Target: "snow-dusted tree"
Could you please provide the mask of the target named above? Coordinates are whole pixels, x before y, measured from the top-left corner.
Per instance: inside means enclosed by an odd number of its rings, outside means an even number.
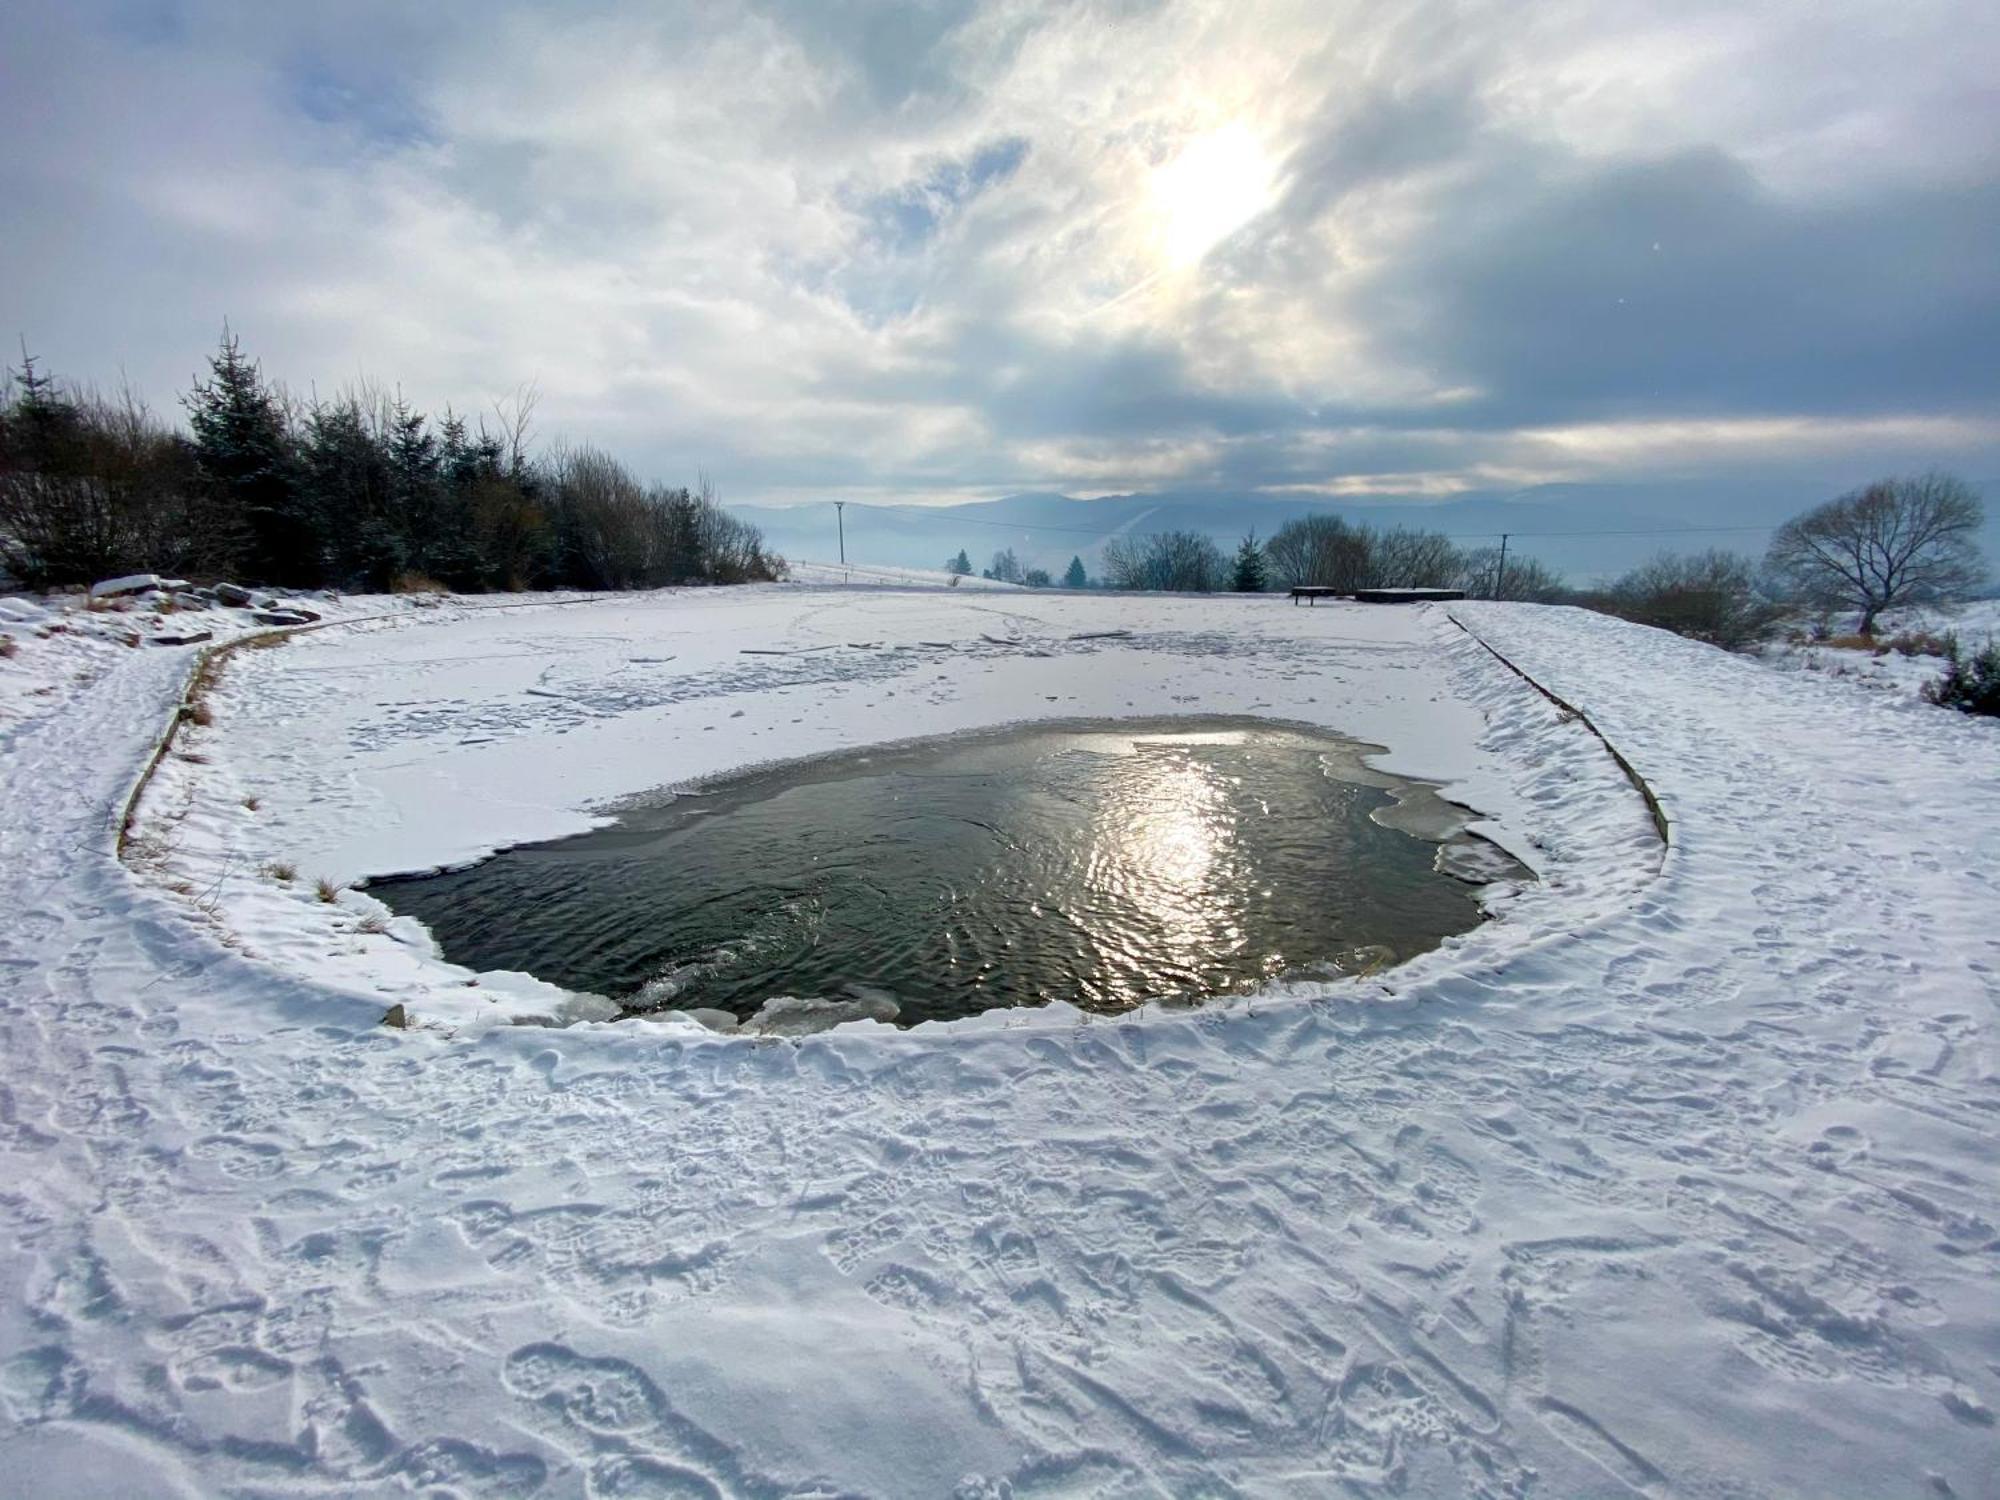
[[[1235,592],[1264,592],[1268,584],[1262,548],[1252,530],[1241,542],[1235,554],[1232,587]]]
[[[966,550],[961,549],[956,556],[948,560],[945,565],[947,572],[960,577],[969,576],[974,570]]]
[[[1022,579],[1021,566],[1012,548],[995,552],[987,576],[996,580],[1011,583],[1019,583]]]
[[[1984,519],[1979,495],[1957,477],[1935,471],[1913,478],[1881,480],[1822,505],[1787,522],[1774,536],[1765,560],[1768,572],[1807,599],[1854,608],[1860,612],[1859,633],[1869,636],[1881,611],[1904,604],[1933,602],[1960,597],[1983,581],[1985,569],[1973,536]]]
[[[1027,568],[1023,574],[1022,580],[1029,588],[1047,588],[1051,586],[1053,581],[1052,576],[1045,568]]]
[[[1074,555],[1063,576],[1064,586],[1079,590],[1088,586],[1088,576],[1080,557]]]

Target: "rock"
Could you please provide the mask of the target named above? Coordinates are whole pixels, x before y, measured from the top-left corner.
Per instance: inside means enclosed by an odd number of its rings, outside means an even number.
[[[253,611],[253,619],[260,624],[277,627],[286,627],[303,625],[315,622],[319,617],[311,612],[295,610],[273,609]]]
[[[157,574],[147,573],[117,577],[94,583],[89,590],[89,596],[94,599],[142,593],[157,589],[162,585]]]
[[[233,583],[220,582],[213,586],[213,592],[218,601],[227,606],[240,608],[249,606],[254,598],[251,591]]]
[[[404,1004],[400,1002],[390,1008],[382,1018],[381,1024],[397,1029],[408,1029],[411,1020]]]
[[[150,644],[161,646],[183,646],[208,642],[214,637],[210,630],[157,631],[148,638]]]

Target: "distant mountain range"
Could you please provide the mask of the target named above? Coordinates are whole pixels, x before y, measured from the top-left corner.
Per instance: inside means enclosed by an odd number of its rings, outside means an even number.
[[[1248,531],[1266,538],[1288,519],[1324,513],[1381,527],[1401,525],[1444,531],[1468,547],[1498,544],[1500,532],[1510,532],[1509,552],[1538,558],[1579,584],[1614,576],[1662,550],[1687,551],[1717,547],[1761,557],[1772,527],[1832,495],[1824,486],[1801,482],[1542,485],[1517,491],[1468,493],[1443,502],[1364,500],[1328,503],[1198,492],[1118,495],[1085,500],[1037,491],[946,507],[847,504],[844,517],[848,560],[889,566],[935,568],[963,548],[977,569],[985,568],[996,551],[1011,547],[1023,565],[1060,574],[1074,555],[1096,576],[1104,544],[1115,536],[1181,529],[1202,532],[1230,551]],[[770,547],[793,560],[833,561],[838,554],[835,509],[831,502],[785,507],[734,505],[730,511],[761,528]],[[1975,484],[1990,500],[1983,541],[1988,561],[2000,569],[2000,481]]]

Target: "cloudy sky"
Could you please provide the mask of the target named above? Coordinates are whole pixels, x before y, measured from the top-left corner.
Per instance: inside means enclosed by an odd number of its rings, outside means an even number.
[[[525,380],[539,383],[541,430],[604,443],[660,479],[706,467],[734,500],[975,498],[1034,488],[1085,494],[1159,488],[1428,497],[1562,480],[1847,477],[1936,462],[1984,479],[2000,469],[2000,10],[1988,1],[1339,4],[1339,0],[928,0],[279,5],[208,0],[65,0],[0,8],[0,324],[64,375],[135,383],[168,408],[227,319],[271,373],[325,390],[364,374],[475,411]]]

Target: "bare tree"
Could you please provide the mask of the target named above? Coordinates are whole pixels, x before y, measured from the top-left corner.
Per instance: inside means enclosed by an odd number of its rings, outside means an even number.
[[[1462,552],[1441,532],[1397,527],[1372,536],[1370,544],[1371,587],[1451,587],[1462,566]]]
[[[1022,580],[1022,569],[1015,553],[1010,547],[994,553],[988,571],[988,577],[1004,582],[1019,584]]]
[[[1314,585],[1328,587],[1343,593],[1372,585],[1372,537],[1366,528],[1352,526],[1335,515],[1312,515],[1285,522],[1265,545],[1265,555],[1278,586]]]
[[[1463,553],[1454,584],[1473,598],[1542,603],[1561,602],[1569,593],[1561,573],[1532,557],[1509,554],[1502,574],[1499,548],[1485,547]]]
[[[1881,480],[1822,505],[1787,522],[1774,536],[1765,560],[1768,572],[1807,599],[1859,609],[1859,634],[1870,635],[1880,612],[1899,605],[1953,599],[1979,585],[1986,573],[1972,535],[1983,522],[1983,508],[1975,491],[1954,476],[1934,471],[1915,478]]]
[[[1138,537],[1120,535],[1106,544],[1103,553],[1104,574],[1112,587],[1120,589],[1195,592],[1214,592],[1223,587],[1229,573],[1224,558],[1212,539],[1194,531],[1174,531]]]
[[[541,394],[537,383],[530,381],[519,384],[509,396],[494,400],[493,407],[498,427],[497,436],[505,455],[508,474],[518,477],[526,471],[535,410],[539,403]]]

